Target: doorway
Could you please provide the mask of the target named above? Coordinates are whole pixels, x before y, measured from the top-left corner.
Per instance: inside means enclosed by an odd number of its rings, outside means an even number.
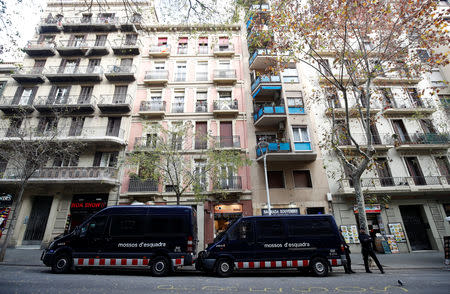
[[[27,222],[27,225],[24,237],[22,243],[24,245],[40,245],[44,236],[47,223],[53,199],[53,196],[34,196],[33,201],[31,212]]]
[[[421,250],[430,250],[432,249],[428,233],[430,229],[423,207],[419,205],[407,205],[405,206],[399,206],[401,214],[405,228],[406,233],[408,237],[411,248],[412,251]]]

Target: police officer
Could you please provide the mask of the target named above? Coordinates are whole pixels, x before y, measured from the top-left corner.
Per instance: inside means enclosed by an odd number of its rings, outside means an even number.
[[[342,245],[344,246],[344,252],[346,256],[346,262],[344,265],[344,269],[346,274],[350,274],[355,273],[351,268],[351,264],[350,253],[349,245],[346,243],[345,239],[342,234],[342,230],[340,229],[339,228]]]
[[[380,271],[383,275],[385,273],[381,265],[376,256],[372,246],[372,238],[368,235],[366,234],[365,229],[361,228],[360,231],[359,237],[361,244],[362,252],[365,268],[367,273],[372,273],[369,268],[368,263],[368,258],[370,255],[373,260],[374,260]]]

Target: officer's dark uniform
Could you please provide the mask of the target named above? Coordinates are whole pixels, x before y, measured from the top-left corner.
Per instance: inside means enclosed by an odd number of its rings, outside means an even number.
[[[384,270],[383,270],[382,266],[378,260],[372,247],[372,238],[368,235],[366,234],[364,230],[360,230],[359,238],[361,243],[362,252],[365,268],[367,273],[372,273],[369,268],[368,263],[368,256],[371,256],[372,258],[375,262],[379,269],[382,274],[384,274]]]
[[[346,256],[346,260],[347,260],[346,264],[344,264],[344,269],[347,274],[355,273],[351,268],[351,262],[349,245],[346,243],[345,239],[342,235],[342,233],[340,230],[341,236],[341,241],[344,247],[344,252]]]

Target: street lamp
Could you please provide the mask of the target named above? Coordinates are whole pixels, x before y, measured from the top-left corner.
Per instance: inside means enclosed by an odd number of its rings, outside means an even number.
[[[268,215],[271,215],[271,208],[269,191],[268,182],[267,169],[266,158],[268,150],[269,143],[265,141],[259,141],[257,145],[259,150],[260,150],[264,157],[263,158],[264,165],[265,181],[266,192],[268,209]],[[266,148],[265,152],[263,152],[263,148]]]

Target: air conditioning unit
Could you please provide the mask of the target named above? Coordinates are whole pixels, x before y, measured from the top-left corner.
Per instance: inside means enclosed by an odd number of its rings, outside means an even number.
[[[279,122],[278,129],[281,130],[285,130],[285,123],[283,122]]]

